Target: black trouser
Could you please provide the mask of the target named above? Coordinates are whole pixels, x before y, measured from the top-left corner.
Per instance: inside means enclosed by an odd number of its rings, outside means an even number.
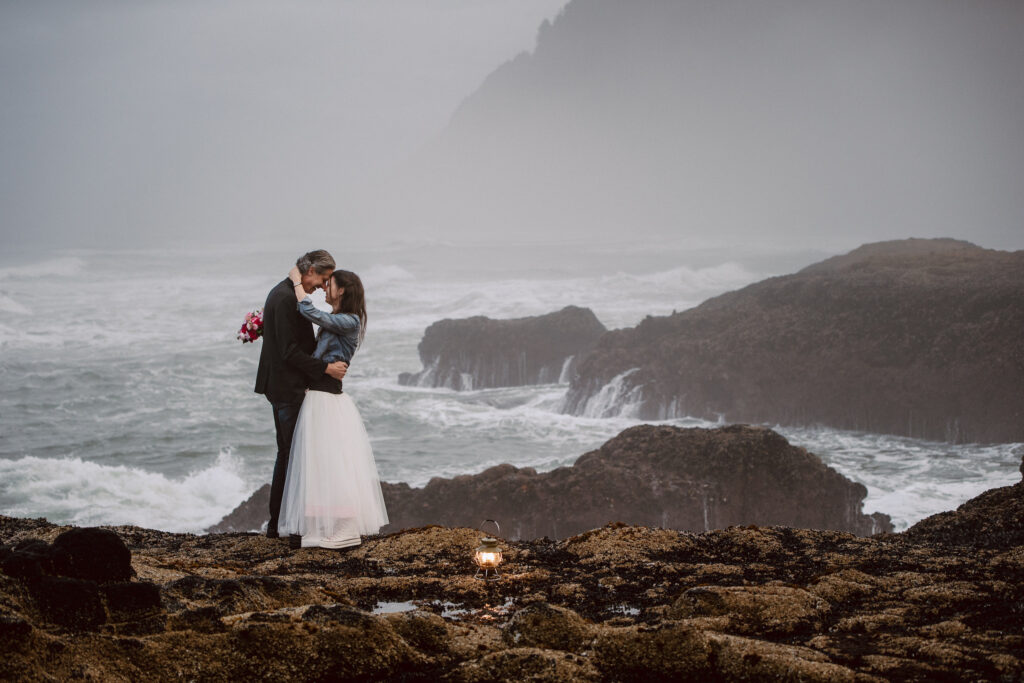
[[[272,403],[277,439],[278,450],[272,479],[269,508],[270,518],[268,525],[268,534],[276,535],[278,524],[293,435],[298,415],[302,404],[302,400],[292,403]]]

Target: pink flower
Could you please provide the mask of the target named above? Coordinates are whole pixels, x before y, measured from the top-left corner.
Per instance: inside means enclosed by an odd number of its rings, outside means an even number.
[[[263,335],[263,308],[248,311],[245,315],[244,321],[236,336],[243,343],[254,342]]]

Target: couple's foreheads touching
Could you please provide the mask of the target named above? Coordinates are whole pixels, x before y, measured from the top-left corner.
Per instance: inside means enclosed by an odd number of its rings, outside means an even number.
[[[324,289],[328,304],[332,306],[335,313],[350,313],[358,316],[362,324],[364,335],[367,318],[364,287],[358,275],[351,271],[337,268],[335,259],[328,251],[320,249],[308,252],[296,259],[296,265],[302,277],[302,285],[306,293],[311,293],[317,289]]]

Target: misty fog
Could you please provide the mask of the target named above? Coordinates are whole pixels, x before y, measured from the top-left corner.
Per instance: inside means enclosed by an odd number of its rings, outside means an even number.
[[[992,247],[1024,247],[1024,4],[1005,2],[798,0],[692,2],[591,0],[571,3],[553,25],[543,27],[536,51],[501,68],[460,108],[448,129],[372,207],[378,217],[385,211],[394,226],[412,224],[469,238],[496,232],[523,235],[621,236],[699,244],[714,241],[849,248],[868,241],[912,237],[954,236]]]
[[[998,249],[1024,246],[1024,3],[1001,0],[962,3],[943,0],[790,0],[705,2],[582,0],[375,2],[47,2],[6,2],[0,9],[0,194],[3,244],[107,247],[187,243],[328,243],[623,241],[638,239],[684,248],[733,244],[840,249],[883,238],[950,236]]]
[[[349,231],[348,211],[353,199],[441,130],[461,100],[503,62],[534,46],[538,25],[556,15],[566,0],[445,0],[427,3],[409,0],[174,0],[7,0],[0,4],[0,240],[3,246],[108,247],[207,242],[263,241],[285,244],[360,239]]]

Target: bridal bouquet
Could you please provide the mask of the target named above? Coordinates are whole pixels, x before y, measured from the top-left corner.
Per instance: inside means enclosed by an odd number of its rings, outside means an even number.
[[[244,343],[249,342],[254,342],[263,335],[263,308],[250,311],[246,314],[245,319],[236,337]]]

